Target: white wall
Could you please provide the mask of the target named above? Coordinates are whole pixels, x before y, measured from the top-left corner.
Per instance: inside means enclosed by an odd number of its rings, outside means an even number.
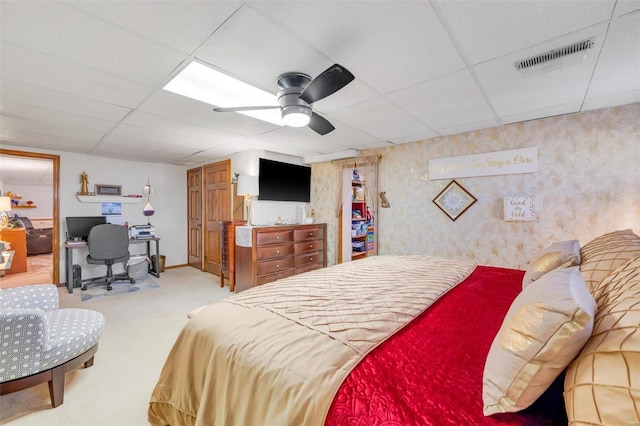
[[[33,201],[36,208],[20,209],[22,208],[13,208],[11,212],[11,216],[15,215],[27,217],[31,219],[49,219],[53,218],[53,190],[52,186],[20,185],[11,185],[7,187],[7,191],[20,195],[22,198],[19,203],[24,204],[28,201]]]
[[[150,217],[151,224],[155,227],[156,235],[161,238],[160,247],[161,255],[166,256],[166,266],[187,264],[187,213],[186,166],[138,162],[106,158],[88,155],[47,150],[26,149],[21,147],[3,147],[9,149],[60,155],[59,217],[60,241],[60,272],[61,282],[65,280],[64,244],[66,227],[65,216],[86,216],[101,215],[101,203],[81,203],[75,194],[80,191],[80,175],[84,171],[89,175],[89,191],[93,191],[95,184],[122,185],[122,194],[142,194],[144,186],[149,178],[156,194],[150,199],[156,213]],[[148,223],[142,212],[147,199],[143,199],[137,204],[122,204],[122,219],[132,225]],[[74,262],[81,265],[83,269],[83,278],[104,274],[104,267],[88,266],[85,261],[87,249],[75,249]],[[132,245],[132,251],[143,248],[144,244]]]
[[[301,211],[300,207],[303,203],[291,202],[267,201],[260,201],[259,196],[252,199],[251,203],[252,223],[256,225],[273,225],[278,218],[293,223],[298,221]],[[232,172],[244,175],[255,176],[259,176],[259,159],[261,158],[293,164],[303,165],[303,158],[292,156],[261,150],[249,150],[234,154],[230,157],[232,162]]]

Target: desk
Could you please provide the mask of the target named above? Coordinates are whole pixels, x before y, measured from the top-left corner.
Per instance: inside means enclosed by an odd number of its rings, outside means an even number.
[[[87,247],[87,243],[84,241],[67,241],[65,244],[66,279],[66,285],[69,293],[73,293],[73,277],[72,273],[73,265],[73,250],[78,248]],[[155,241],[155,254],[154,271],[149,271],[149,273],[159,278],[160,276],[160,255],[159,244],[160,238],[156,237],[151,238],[137,239],[130,239],[128,244],[135,244],[146,243],[147,256],[151,259],[151,249],[150,245],[151,241]]]

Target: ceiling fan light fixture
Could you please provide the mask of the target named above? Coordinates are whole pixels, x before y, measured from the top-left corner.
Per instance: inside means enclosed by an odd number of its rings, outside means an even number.
[[[308,125],[310,121],[311,115],[311,109],[308,107],[300,105],[293,105],[282,108],[282,119],[285,125],[292,127],[303,127]]]

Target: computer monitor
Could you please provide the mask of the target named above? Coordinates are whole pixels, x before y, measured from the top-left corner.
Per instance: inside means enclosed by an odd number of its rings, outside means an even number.
[[[94,226],[107,223],[106,216],[85,216],[83,217],[66,217],[67,233],[67,240],[78,240],[78,239],[86,241],[90,231]]]

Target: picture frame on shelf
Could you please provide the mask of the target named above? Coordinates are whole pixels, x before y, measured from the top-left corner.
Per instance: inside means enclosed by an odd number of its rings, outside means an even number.
[[[120,185],[95,184],[95,195],[106,195],[121,196],[122,194]]]
[[[455,180],[452,180],[432,201],[454,222],[478,200]]]

